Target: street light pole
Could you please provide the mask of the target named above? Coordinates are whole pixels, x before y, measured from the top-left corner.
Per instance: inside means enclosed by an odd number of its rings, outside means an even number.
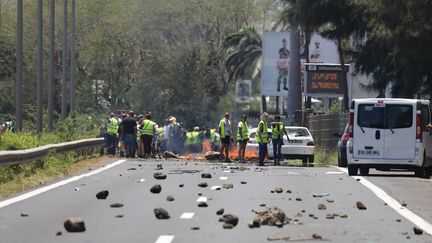
[[[53,131],[53,120],[54,100],[54,92],[53,88],[54,84],[54,56],[55,40],[54,42],[55,34],[54,30],[55,26],[55,0],[50,0],[50,12],[49,21],[50,19],[49,28],[49,56],[48,79],[48,131],[51,132]]]
[[[22,81],[23,49],[23,0],[17,0],[17,37],[16,42],[17,40],[16,47],[16,92],[15,96],[16,104],[16,129],[21,132],[22,128]]]
[[[64,0],[64,12],[63,26],[62,47],[62,70],[61,91],[61,117],[62,119],[66,118],[67,114],[67,101],[66,97],[67,93],[67,51],[68,53],[67,44],[67,28],[68,6],[68,0]]]
[[[71,55],[70,86],[70,108],[71,112],[75,111],[75,96],[76,76],[76,18],[75,14],[76,4],[76,0],[72,0],[72,4],[71,27]]]
[[[43,0],[38,0],[37,17],[37,83],[36,88],[37,100],[37,104],[36,127],[36,133],[41,133],[42,131],[43,108],[42,91],[43,64],[42,62],[43,60],[42,46],[43,42],[42,30],[43,26],[43,8],[42,3],[43,5]]]

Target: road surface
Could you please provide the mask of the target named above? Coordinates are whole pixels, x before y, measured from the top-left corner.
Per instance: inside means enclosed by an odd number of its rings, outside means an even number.
[[[155,242],[159,243],[196,242],[271,242],[268,240],[314,242],[312,234],[320,235],[324,241],[341,242],[432,242],[430,230],[432,219],[432,180],[415,178],[409,173],[371,171],[371,177],[349,177],[337,167],[309,168],[282,166],[278,167],[269,166],[261,168],[252,165],[226,164],[186,161],[158,161],[130,160],[116,162],[100,169],[22,194],[0,202],[0,242]],[[283,210],[289,222],[281,227],[263,225],[258,228],[249,228],[248,223],[253,220],[257,212],[274,206]],[[69,217],[80,217],[85,221],[86,231],[81,233],[68,233],[62,223]],[[227,213],[236,215],[239,219],[238,225],[231,229],[224,229],[215,212],[222,208]],[[156,219],[153,210],[160,207],[166,209],[171,219]],[[103,190],[109,190],[109,197],[105,200],[97,200],[95,194]],[[385,196],[397,202],[397,209],[390,203],[382,200],[382,195],[376,190],[383,190]],[[414,235],[415,222],[426,230],[422,235]],[[162,186],[162,192],[155,194],[150,192],[150,188],[157,183]],[[155,172],[161,172],[167,175],[166,180],[157,180],[152,177]],[[366,205],[367,210],[359,210],[355,205],[359,201]],[[234,188],[215,190],[224,184],[232,184]],[[211,173],[212,179],[201,178],[202,173]],[[116,208],[109,207],[114,203],[122,203],[124,207]],[[208,207],[198,207],[199,201],[206,201]],[[202,182],[208,182],[208,187],[204,188],[197,186]],[[277,186],[283,188],[283,193],[273,192]],[[319,210],[318,204],[324,204],[326,209]],[[166,201],[169,195],[174,197],[175,201]],[[413,219],[411,214],[404,216],[407,211],[418,217]],[[162,164],[163,170],[157,170],[157,164]],[[369,184],[376,187],[372,192]]]

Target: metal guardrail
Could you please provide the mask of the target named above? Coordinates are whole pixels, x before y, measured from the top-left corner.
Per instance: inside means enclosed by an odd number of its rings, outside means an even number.
[[[50,153],[61,153],[68,152],[80,149],[99,146],[104,144],[104,138],[94,138],[90,139],[86,139],[68,142],[56,144],[51,144],[29,149],[21,150],[16,150],[0,151],[0,164],[17,164],[41,158],[45,156]]]

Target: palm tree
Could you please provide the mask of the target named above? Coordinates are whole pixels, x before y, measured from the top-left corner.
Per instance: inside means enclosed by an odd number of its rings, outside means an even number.
[[[259,72],[259,61],[262,55],[262,38],[253,25],[241,29],[237,32],[226,37],[223,46],[226,52],[225,65],[229,74],[229,80],[233,81],[241,79],[252,79],[254,75],[253,74]],[[262,100],[263,109],[265,112],[266,108],[265,98],[263,95]]]

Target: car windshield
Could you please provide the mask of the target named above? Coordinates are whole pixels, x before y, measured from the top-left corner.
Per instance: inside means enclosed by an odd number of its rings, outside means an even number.
[[[357,121],[359,126],[363,128],[393,129],[402,128],[407,128],[412,126],[413,118],[413,109],[412,105],[387,104],[384,106],[375,106],[375,104],[360,104],[358,107],[358,117]]]
[[[302,128],[286,128],[286,130],[289,136],[292,137],[306,137],[310,136],[308,131],[306,129]]]

